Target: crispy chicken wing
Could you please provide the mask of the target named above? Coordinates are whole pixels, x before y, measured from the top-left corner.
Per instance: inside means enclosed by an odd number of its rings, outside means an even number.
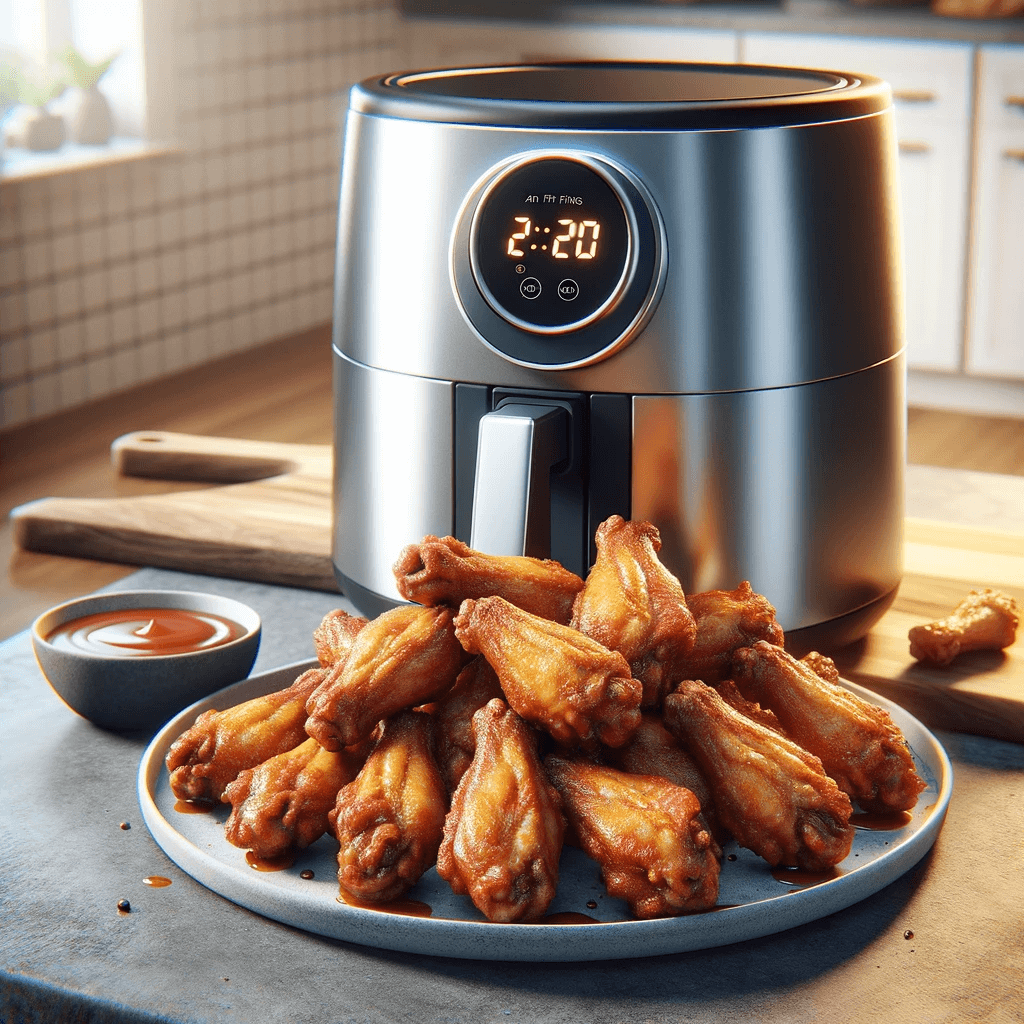
[[[464,653],[454,633],[451,609],[401,605],[380,615],[358,633],[346,660],[332,669],[330,675],[311,697],[307,705],[306,731],[326,749],[335,750],[357,743],[371,733],[379,721],[401,710],[435,700],[453,684],[464,659]]]
[[[435,861],[447,807],[447,795],[431,750],[431,717],[424,712],[408,710],[386,721],[378,741],[354,780],[341,788],[328,819],[340,844],[338,881],[342,891],[362,901],[385,902],[395,899],[411,888]]]
[[[659,531],[651,522],[626,521],[616,514],[601,524],[596,533],[597,557],[583,588],[575,599],[571,625],[610,649],[621,653],[629,663],[633,677],[643,684],[643,707],[658,707],[676,679],[679,668],[694,644],[697,629],[678,579],[668,571],[658,558],[661,543]]]
[[[837,864],[849,854],[855,831],[849,820],[853,810],[848,796],[826,775],[819,760],[792,741],[755,722],[728,706],[712,688],[696,681],[683,681],[664,701],[665,725],[688,747],[709,780],[719,817],[740,845],[754,851],[772,865],[795,866],[810,871],[823,871]]]
[[[841,686],[826,681],[805,664],[772,644],[757,642],[750,647],[736,651],[733,658],[733,675],[741,690],[774,710],[789,737],[820,759],[827,774],[864,810],[879,812],[910,810],[926,785],[918,775],[905,739],[887,711],[865,700]]]
[[[328,669],[314,668],[300,675],[289,688],[253,699],[223,711],[206,711],[199,715],[194,724],[173,742],[165,759],[172,790],[178,799],[215,802],[221,800],[224,789],[241,771],[255,766],[278,754],[291,750],[305,739],[306,702],[326,676]]]
[[[477,908],[492,922],[533,921],[542,916],[555,894],[565,825],[558,794],[548,781],[536,752],[536,739],[527,725],[501,699],[493,699],[472,716],[476,743],[474,758],[457,787],[444,827],[444,837],[438,855],[437,870],[457,894],[468,894]]]
[[[677,678],[700,680],[710,685],[727,678],[733,650],[760,639],[782,646],[785,635],[775,619],[775,610],[767,599],[753,591],[749,582],[743,580],[734,591],[710,591],[687,596],[687,604],[696,621],[696,641],[681,670],[683,674]]]
[[[711,789],[699,765],[665,726],[660,715],[643,713],[641,722],[625,745],[605,753],[612,765],[630,774],[659,776],[692,792],[698,800],[700,807],[700,816],[715,839],[720,843],[728,839],[728,833],[718,820]]]
[[[225,827],[226,839],[235,846],[250,850],[260,858],[276,859],[309,846],[328,831],[328,813],[334,807],[338,791],[355,776],[360,763],[353,751],[330,752],[323,750],[315,740],[308,738],[292,750],[271,758],[254,768],[244,770],[224,789],[223,800],[233,806]]]
[[[614,768],[549,756],[545,762],[548,775],[562,797],[566,815],[586,852],[599,863],[608,894],[626,900],[638,919],[668,916],[709,909],[717,902],[719,875],[718,848],[699,816],[700,806],[694,793],[659,776],[629,774]]]
[[[406,546],[393,568],[399,592],[408,600],[425,605],[443,604],[457,607],[466,599],[497,595],[532,613],[564,624],[569,621],[575,596],[583,588],[583,581],[556,561],[522,556],[494,556],[477,551],[452,536],[440,538],[428,534],[420,543]]]
[[[472,722],[473,715],[490,700],[504,696],[497,677],[485,658],[477,655],[460,673],[455,685],[438,703],[434,713],[435,756],[449,793],[453,793],[474,755],[475,743]]]
[[[456,621],[456,632],[467,652],[482,654],[495,670],[508,703],[522,718],[547,730],[558,742],[595,747],[598,741],[614,747],[624,743],[640,721],[641,684],[632,678],[625,658],[574,629],[523,611],[500,597],[464,601]]]
[[[368,622],[368,618],[352,615],[341,609],[337,609],[327,613],[313,634],[315,652],[322,667],[331,667],[346,659],[356,636]]]
[[[1001,650],[1014,643],[1019,622],[1019,612],[1014,597],[989,588],[979,591],[973,589],[949,616],[941,620],[912,628],[909,632],[910,653],[915,659],[939,666],[949,665],[960,653],[984,649]]]

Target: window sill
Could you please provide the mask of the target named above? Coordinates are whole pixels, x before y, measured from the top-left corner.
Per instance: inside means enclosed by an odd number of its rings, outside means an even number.
[[[66,143],[58,150],[50,152],[33,152],[12,147],[0,150],[0,186],[5,184],[74,173],[99,167],[145,160],[164,158],[182,152],[179,147],[163,144],[155,144],[136,139],[114,138],[107,145],[91,146]]]

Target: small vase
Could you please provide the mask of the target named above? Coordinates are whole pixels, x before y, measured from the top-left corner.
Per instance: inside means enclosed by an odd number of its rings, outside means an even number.
[[[85,89],[78,89],[69,107],[68,117],[71,139],[77,143],[87,145],[104,145],[108,143],[113,133],[113,120],[108,100],[95,85]]]
[[[15,130],[8,138],[9,143],[34,152],[46,152],[60,149],[67,137],[63,118],[42,108],[34,108],[19,119]]]

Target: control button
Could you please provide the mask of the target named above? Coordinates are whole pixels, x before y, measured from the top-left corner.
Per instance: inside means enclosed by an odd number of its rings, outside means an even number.
[[[520,292],[525,298],[530,300],[535,299],[541,294],[541,284],[539,280],[533,277],[523,279],[520,285]]]
[[[579,286],[577,282],[571,279],[564,279],[558,286],[557,292],[560,298],[566,301],[571,301],[577,298],[580,292]]]

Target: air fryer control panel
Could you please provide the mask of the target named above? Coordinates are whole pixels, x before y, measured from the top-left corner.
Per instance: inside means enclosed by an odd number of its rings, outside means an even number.
[[[453,276],[461,308],[486,345],[513,362],[550,369],[586,365],[606,357],[636,336],[658,296],[665,245],[652,203],[627,173],[602,159],[581,154],[547,153],[523,156],[491,170],[475,188],[463,206],[453,248]]]

